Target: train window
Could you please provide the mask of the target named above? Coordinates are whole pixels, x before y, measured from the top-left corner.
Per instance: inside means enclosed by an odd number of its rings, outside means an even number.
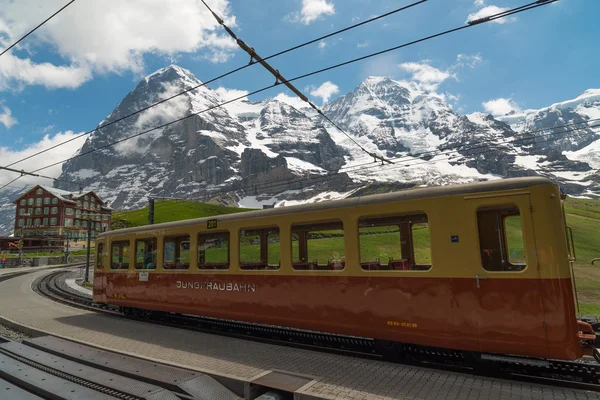
[[[146,238],[144,239],[136,239],[135,246],[136,251],[135,264],[135,269],[156,269],[156,262],[157,238]]]
[[[292,225],[292,248],[293,268],[296,270],[343,270],[345,266],[344,236],[343,225],[341,221],[328,222],[330,223],[300,224]]]
[[[200,234],[198,236],[198,269],[218,269],[225,270],[229,269],[229,232],[220,232],[222,233]]]
[[[104,245],[103,243],[99,243],[96,250],[96,267],[98,270],[102,270],[103,269],[102,262],[102,258],[103,254],[102,254],[104,249]]]
[[[242,229],[240,232],[240,268],[244,270],[259,269],[278,270],[280,267],[280,233],[278,227],[268,227],[270,228]]]
[[[116,270],[125,270],[129,268],[129,256],[130,258],[129,249],[130,244],[129,241],[119,241],[112,243],[111,254],[111,269]]]
[[[525,269],[525,254],[523,234],[519,209],[515,206],[500,206],[498,207],[490,207],[480,208],[477,213],[480,247],[483,268],[489,271],[521,271]]]
[[[163,265],[164,269],[188,269],[190,262],[190,238],[189,234],[184,236],[168,237],[164,238],[164,250]]]
[[[403,215],[380,217],[364,217],[359,219],[359,237],[361,266],[363,270],[429,270],[431,266],[431,255],[430,234],[428,226],[428,218],[426,214],[413,214],[411,215]]]

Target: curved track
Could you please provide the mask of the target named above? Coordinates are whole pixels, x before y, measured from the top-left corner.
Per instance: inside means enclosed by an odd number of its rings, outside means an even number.
[[[472,355],[457,351],[408,345],[401,349],[393,346],[387,347],[371,339],[336,335],[324,333],[296,330],[283,327],[253,324],[241,322],[196,316],[157,312],[135,309],[120,309],[119,307],[95,303],[90,297],[73,291],[64,285],[65,275],[70,271],[57,271],[38,278],[32,285],[35,291],[53,300],[67,305],[84,309],[166,326],[259,341],[268,343],[315,349],[372,358],[385,358],[390,361],[479,375],[595,391],[600,392],[600,364],[593,361],[527,360],[505,360],[485,361],[477,354]],[[389,351],[395,351],[395,356],[389,356]]]

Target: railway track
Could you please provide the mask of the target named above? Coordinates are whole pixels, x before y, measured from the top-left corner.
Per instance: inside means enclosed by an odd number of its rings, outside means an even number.
[[[580,360],[574,362],[557,360],[539,360],[522,358],[496,357],[485,359],[480,355],[449,350],[412,345],[405,346],[398,357],[385,357],[381,354],[382,350],[374,340],[370,339],[299,330],[275,326],[261,325],[205,317],[130,309],[121,310],[117,307],[95,303],[91,298],[68,289],[64,283],[66,271],[57,271],[36,279],[32,286],[35,291],[57,302],[91,311],[107,313],[116,316],[171,327],[258,341],[267,343],[313,349],[341,354],[380,359],[385,358],[389,361],[410,365],[447,370],[484,376],[587,390],[600,392],[600,365],[594,361]]]

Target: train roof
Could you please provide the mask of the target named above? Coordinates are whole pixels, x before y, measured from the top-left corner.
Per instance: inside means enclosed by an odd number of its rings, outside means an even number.
[[[205,223],[209,220],[216,218],[220,221],[242,220],[303,212],[324,210],[397,201],[432,198],[455,195],[519,189],[546,184],[556,184],[552,180],[542,177],[522,177],[520,178],[511,178],[472,183],[406,189],[390,193],[370,195],[316,203],[312,203],[268,209],[205,217],[123,229],[106,232],[98,235],[99,239],[112,234],[125,234],[157,229],[171,228]]]

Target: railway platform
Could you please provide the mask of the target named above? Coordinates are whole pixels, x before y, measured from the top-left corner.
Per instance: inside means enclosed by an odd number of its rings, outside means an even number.
[[[292,394],[294,399],[352,399],[359,400],[408,399],[412,400],[443,399],[600,399],[600,393],[485,377],[461,373],[396,364],[382,361],[269,344],[160,326],[72,308],[41,297],[31,290],[31,283],[48,271],[41,271],[0,282],[0,322],[36,337],[49,335],[138,358],[201,372],[233,388],[243,389],[244,397],[251,399],[257,388],[279,389]]]

